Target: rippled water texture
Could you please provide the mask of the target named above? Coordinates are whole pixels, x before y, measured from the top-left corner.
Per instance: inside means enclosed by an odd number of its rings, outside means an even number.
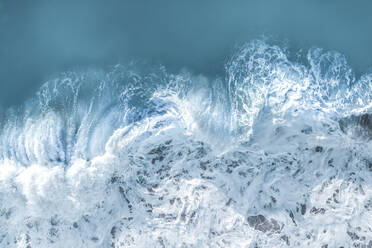
[[[35,96],[20,108],[8,110],[1,129],[0,152],[0,247],[257,247],[372,247],[372,156],[371,149],[372,121],[370,113],[372,74],[364,74],[357,80],[342,54],[317,49],[310,49],[302,63],[289,60],[285,49],[257,40],[248,43],[238,49],[225,66],[225,78],[212,80],[205,76],[188,73],[170,74],[165,67],[135,62],[125,65],[118,65],[107,70],[91,70],[67,72],[44,84]]]

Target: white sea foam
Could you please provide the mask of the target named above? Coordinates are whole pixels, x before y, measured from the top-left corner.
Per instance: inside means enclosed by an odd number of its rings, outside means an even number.
[[[186,73],[176,75],[168,74],[163,67],[151,67],[134,63],[126,66],[118,65],[107,72],[103,71],[70,72],[46,83],[35,98],[26,103],[22,109],[8,111],[7,120],[3,123],[0,142],[0,247],[341,247],[372,247],[372,161],[371,148],[372,120],[370,116],[371,88],[372,75],[366,74],[357,80],[342,55],[313,48],[303,63],[290,61],[285,50],[261,41],[253,41],[241,47],[226,65],[226,78],[215,80]]]

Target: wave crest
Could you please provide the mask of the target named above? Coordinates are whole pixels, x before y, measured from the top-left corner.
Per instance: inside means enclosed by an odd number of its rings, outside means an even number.
[[[42,86],[35,97],[26,103],[22,108],[9,110],[1,129],[0,158],[0,244],[11,247],[119,247],[123,245],[127,247],[201,247],[206,246],[237,247],[255,245],[262,247],[341,245],[362,245],[372,238],[368,233],[368,226],[360,218],[371,218],[372,200],[368,197],[372,191],[371,181],[370,130],[371,74],[365,74],[357,80],[343,55],[314,48],[309,51],[305,61],[291,61],[285,49],[257,40],[241,46],[226,65],[226,78],[214,79],[185,72],[170,75],[164,67],[135,63],[116,66],[107,70],[93,70],[68,72]]]

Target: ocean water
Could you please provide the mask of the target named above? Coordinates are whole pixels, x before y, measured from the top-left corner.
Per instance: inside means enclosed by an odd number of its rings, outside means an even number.
[[[137,61],[105,68],[68,71],[42,85],[36,95],[19,107],[7,110],[1,126],[0,142],[0,247],[34,248],[39,247],[185,247],[372,247],[372,155],[371,151],[372,119],[371,112],[372,74],[365,73],[357,77],[342,54],[317,48],[305,51],[301,59],[290,59],[286,49],[260,40],[252,40],[236,49],[225,64],[225,77],[214,79],[185,70],[177,74],[168,72],[166,67]]]

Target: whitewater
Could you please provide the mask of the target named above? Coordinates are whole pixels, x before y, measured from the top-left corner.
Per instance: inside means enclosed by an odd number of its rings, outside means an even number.
[[[34,248],[39,247],[109,248],[130,247],[323,247],[372,247],[372,72],[356,77],[342,54],[317,48],[308,50],[303,59],[290,59],[287,49],[261,40],[245,43],[235,51],[225,65],[225,77],[214,79],[185,71],[170,74],[164,66],[151,65],[138,61],[102,69],[72,70],[46,82],[23,106],[7,110],[1,123],[0,144],[0,247]]]

